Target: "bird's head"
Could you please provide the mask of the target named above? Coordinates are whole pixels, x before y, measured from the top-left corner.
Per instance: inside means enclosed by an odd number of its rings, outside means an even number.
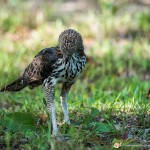
[[[64,31],[60,34],[59,39],[59,43],[60,49],[62,52],[65,59],[69,59],[74,53],[76,53],[82,49],[82,50],[84,49],[83,44],[82,36],[76,31],[72,29],[69,29]]]

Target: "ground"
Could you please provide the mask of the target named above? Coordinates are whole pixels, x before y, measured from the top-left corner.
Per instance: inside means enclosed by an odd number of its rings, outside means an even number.
[[[0,93],[0,149],[72,149],[110,149],[118,148],[123,149],[150,149],[150,142],[149,135],[150,129],[150,109],[149,98],[146,94],[150,88],[150,32],[150,5],[149,1],[143,0],[139,1],[119,0],[108,0],[81,1],[56,1],[55,3],[51,1],[33,1],[21,2],[16,0],[14,1],[0,2],[2,7],[0,11],[0,87],[9,83],[21,75],[24,69],[33,58],[42,48],[54,46],[57,44],[57,39],[60,33],[67,28],[72,28],[77,30],[82,34],[85,47],[85,52],[88,58],[88,62],[83,73],[70,91],[68,102],[71,121],[70,127],[63,123],[63,114],[60,105],[59,97],[61,85],[58,85],[56,89],[56,95],[57,115],[59,130],[63,135],[69,137],[70,140],[62,142],[53,141],[50,134],[51,130],[49,122],[50,119],[46,110],[44,93],[42,86],[31,90],[27,88],[19,92],[13,93]]]

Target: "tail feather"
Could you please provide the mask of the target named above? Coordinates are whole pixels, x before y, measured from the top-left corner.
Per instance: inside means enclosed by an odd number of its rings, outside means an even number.
[[[14,81],[10,84],[1,89],[0,88],[0,92],[9,91],[19,91],[27,86],[27,81],[26,83],[23,77],[21,77],[19,78],[18,79]]]

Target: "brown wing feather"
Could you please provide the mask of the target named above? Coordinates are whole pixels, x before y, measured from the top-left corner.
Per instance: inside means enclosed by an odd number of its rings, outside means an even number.
[[[8,85],[1,89],[0,88],[0,92],[9,91],[19,91],[27,86],[28,80],[26,79],[24,79],[21,77],[19,78]]]
[[[59,58],[57,54],[56,55],[56,51],[57,49],[55,48],[48,48],[44,49],[36,55],[32,62],[28,66],[25,70],[23,76],[28,78],[29,80],[29,86],[32,88],[39,85],[43,83],[44,79],[48,77],[51,73],[53,68],[52,67],[52,66],[58,59]]]
[[[27,86],[31,87],[29,88],[34,88],[34,87],[39,85],[43,83],[44,79],[46,79],[51,73],[53,68],[52,67],[54,63],[58,60],[58,58],[62,56],[59,51],[59,55],[58,53],[58,47],[54,47],[52,48],[48,48],[44,49],[37,54],[34,58],[32,62],[28,65],[24,72],[22,76],[10,84],[6,86],[0,90],[1,92],[6,91],[18,91],[22,89]]]

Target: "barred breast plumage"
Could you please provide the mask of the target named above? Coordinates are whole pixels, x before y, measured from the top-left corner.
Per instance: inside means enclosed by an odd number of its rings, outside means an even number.
[[[86,61],[86,57],[84,56],[80,56],[77,54],[73,54],[73,55],[70,59],[66,60],[60,59],[53,65],[53,70],[51,74],[47,79],[46,81],[45,79],[45,84],[56,85],[54,84],[68,82],[72,83],[76,80],[83,70],[85,66]]]

